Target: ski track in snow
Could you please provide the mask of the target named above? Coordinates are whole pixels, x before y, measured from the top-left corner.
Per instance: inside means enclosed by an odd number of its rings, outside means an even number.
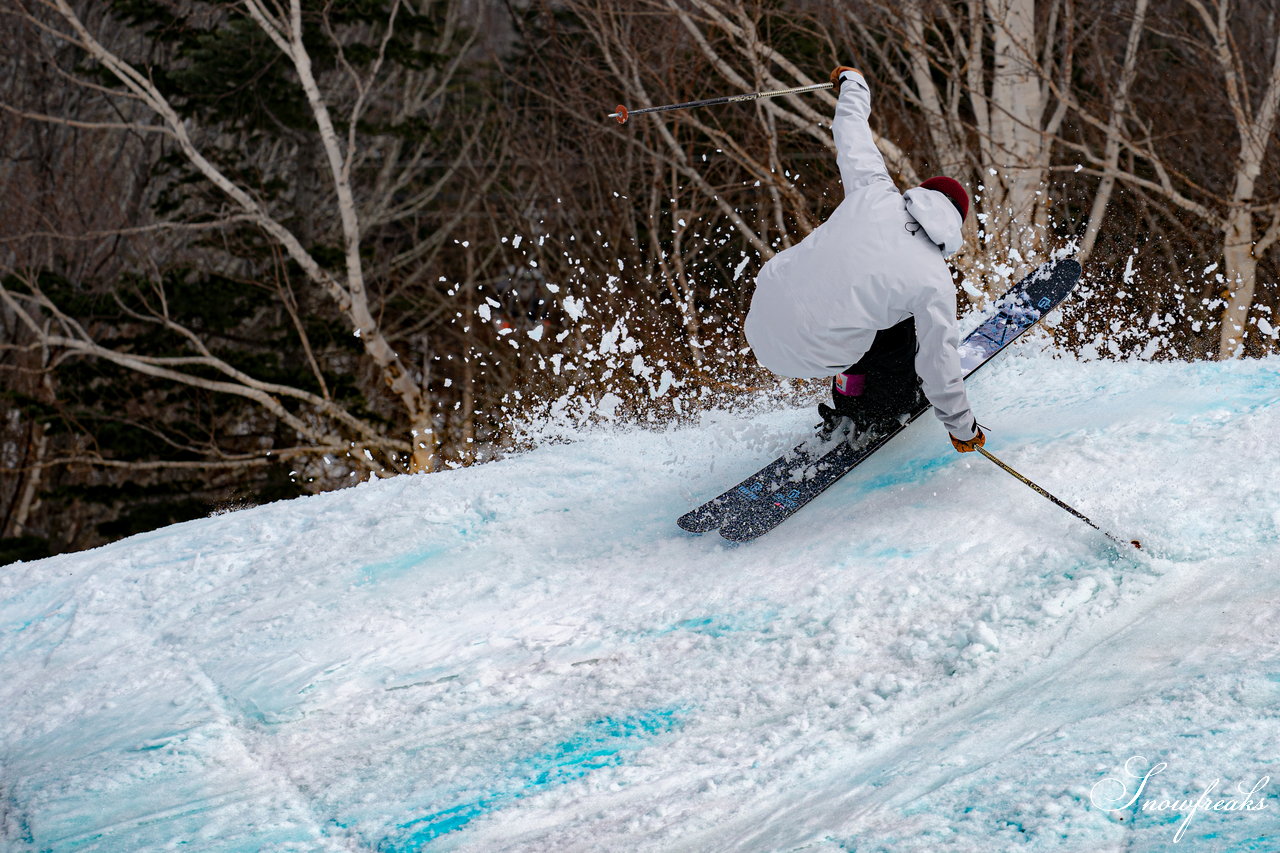
[[[698,425],[663,431],[599,430],[493,464],[426,477],[407,477],[174,526],[93,551],[0,568],[0,849],[25,850],[501,850],[1161,851],[1277,849],[1280,803],[1252,812],[1198,812],[1174,844],[1182,814],[1138,810],[1107,812],[1090,805],[1090,789],[1135,755],[1168,764],[1151,789],[1171,798],[1194,796],[1217,777],[1223,790],[1280,772],[1280,486],[1272,462],[1280,421],[1280,360],[1185,365],[1059,361],[1022,345],[971,382],[971,398],[998,455],[1117,534],[1144,540],[1145,555],[1119,555],[1102,537],[985,461],[953,453],[937,420],[924,418],[777,531],[742,547],[678,531],[674,518],[793,444],[815,418],[809,409],[706,414]]]

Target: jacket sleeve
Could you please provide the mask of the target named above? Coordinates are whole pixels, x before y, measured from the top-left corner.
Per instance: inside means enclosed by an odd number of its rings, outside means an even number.
[[[958,349],[959,337],[954,290],[948,280],[946,288],[929,288],[913,310],[918,344],[915,364],[925,395],[934,407],[936,415],[952,435],[966,440],[976,435],[977,426],[967,398]]]
[[[846,195],[856,189],[881,179],[894,187],[883,158],[875,144],[868,122],[870,111],[870,94],[868,85],[861,74],[847,70],[842,76],[842,83],[832,127],[836,150],[837,161]]]

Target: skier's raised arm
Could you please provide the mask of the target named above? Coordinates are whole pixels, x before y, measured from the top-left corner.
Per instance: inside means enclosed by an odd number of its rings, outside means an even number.
[[[885,181],[892,187],[893,183],[880,152],[876,146],[868,121],[870,110],[870,96],[869,87],[863,75],[853,67],[841,66],[833,71],[831,77],[838,94],[838,102],[832,125],[837,161],[846,194],[875,181]]]

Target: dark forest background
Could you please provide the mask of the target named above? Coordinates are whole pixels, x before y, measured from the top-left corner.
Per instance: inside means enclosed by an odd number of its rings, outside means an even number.
[[[244,0],[240,2],[0,0],[0,563],[88,547],[167,523],[381,477],[477,463],[519,445],[521,419],[619,417],[662,423],[773,382],[746,353],[740,327],[760,263],[815,228],[842,197],[827,125],[835,100],[825,92],[611,122],[614,105],[641,106],[824,82],[835,64],[857,64],[870,80],[877,141],[903,189],[933,174],[954,174],[976,199],[967,248],[955,259],[961,304],[970,309],[1053,253],[1073,253],[1086,264],[1086,289],[1053,330],[1056,345],[1084,357],[1167,359],[1253,358],[1277,351],[1277,260],[1280,208],[1274,140],[1280,97],[1277,3],[1216,0],[741,0]]]

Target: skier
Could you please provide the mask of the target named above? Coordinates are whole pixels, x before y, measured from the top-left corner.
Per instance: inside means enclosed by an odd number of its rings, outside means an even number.
[[[745,335],[760,364],[778,374],[800,378],[836,375],[832,382],[832,406],[819,405],[827,436],[847,416],[860,433],[917,409],[928,398],[958,452],[972,452],[986,440],[968,404],[958,350],[955,289],[945,259],[959,249],[970,200],[962,186],[950,177],[934,177],[900,195],[874,142],[869,125],[870,91],[859,70],[840,65],[830,75],[839,99],[832,127],[845,197],[829,219],[799,243],[777,254],[762,267],[745,325]]]

